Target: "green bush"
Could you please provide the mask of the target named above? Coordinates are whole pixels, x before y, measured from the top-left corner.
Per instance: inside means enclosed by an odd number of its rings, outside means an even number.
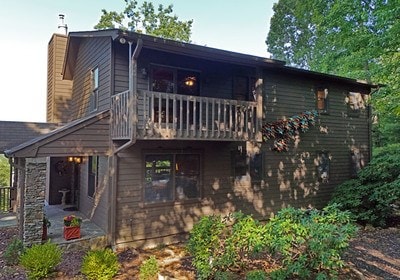
[[[139,279],[142,280],[151,280],[158,279],[158,274],[159,270],[157,261],[155,257],[156,256],[150,256],[150,258],[142,263],[139,269]]]
[[[194,227],[190,234],[188,245],[188,250],[194,257],[192,264],[196,267],[199,279],[206,279],[218,273],[219,274],[232,268],[244,268],[250,256],[261,251],[264,247],[267,235],[264,227],[250,216],[246,216],[240,212],[238,212],[224,218],[219,216],[211,216],[203,217]]]
[[[276,271],[271,274],[272,279],[284,279],[292,277],[303,279],[324,279],[328,277],[331,279],[336,277],[338,269],[344,265],[341,255],[348,246],[349,239],[355,235],[356,228],[351,221],[349,212],[340,211],[336,205],[331,205],[320,211],[315,209],[305,210],[290,208],[282,209],[266,226],[267,230],[272,237],[269,249],[275,258],[282,264],[282,268]]]
[[[119,269],[119,263],[117,257],[111,249],[104,249],[102,250],[96,250],[87,252],[83,259],[81,271],[88,279],[98,280],[97,279],[103,280],[112,279],[112,277],[116,275]]]
[[[261,270],[253,270],[246,273],[246,280],[266,280],[267,278],[267,273]]]
[[[284,279],[292,277],[303,279],[323,279],[327,277],[333,278],[337,276],[337,271],[343,264],[340,255],[347,246],[350,239],[357,229],[350,219],[350,213],[341,211],[334,204],[320,211],[315,209],[303,210],[291,208],[283,209],[264,226],[250,216],[246,216],[241,213],[235,213],[227,218],[215,216],[203,217],[194,227],[190,234],[188,245],[188,250],[193,256],[193,264],[197,271],[198,279],[222,278],[233,271],[245,271],[250,268],[249,264],[258,258],[267,259],[273,257],[280,268],[271,274],[272,279]],[[265,273],[257,272],[248,272],[247,279],[266,279]]]
[[[359,224],[371,224],[375,226],[385,226],[389,217],[392,215],[393,209],[390,205],[400,199],[400,143],[377,149],[371,162],[363,169],[358,173],[359,177],[353,180],[347,181],[336,188],[332,198],[331,203],[335,203],[339,204],[341,209],[350,211]]]
[[[27,271],[28,277],[30,279],[40,279],[48,276],[52,272],[53,272],[56,266],[60,263],[61,259],[61,250],[54,244],[49,242],[42,244],[36,244],[27,250],[21,255],[20,262]]]
[[[21,240],[17,238],[13,238],[11,242],[8,245],[4,253],[4,258],[7,265],[15,265],[19,263],[20,257],[24,252],[24,246]]]

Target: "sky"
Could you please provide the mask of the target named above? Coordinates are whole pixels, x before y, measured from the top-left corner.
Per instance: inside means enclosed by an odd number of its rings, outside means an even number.
[[[46,122],[47,64],[47,46],[52,34],[58,32],[59,14],[65,14],[65,22],[68,26],[68,31],[86,31],[93,30],[93,26],[99,21],[102,10],[122,12],[126,2],[119,0],[0,0],[0,121],[15,121]],[[180,20],[193,20],[191,41],[195,44],[264,57],[269,57],[265,41],[269,29],[270,19],[273,14],[272,5],[278,0],[151,0],[156,5],[161,4],[165,5],[173,4],[173,10]]]

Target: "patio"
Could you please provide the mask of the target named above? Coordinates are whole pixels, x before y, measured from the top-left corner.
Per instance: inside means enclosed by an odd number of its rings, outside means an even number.
[[[88,249],[103,248],[107,246],[107,237],[104,231],[95,224],[90,221],[85,215],[78,211],[64,211],[63,209],[69,206],[53,205],[45,207],[45,213],[51,224],[48,230],[47,236],[50,241],[59,245],[64,248],[70,249],[71,248],[84,248]],[[68,215],[75,215],[82,218],[81,231],[81,238],[66,241],[63,236],[63,218]],[[0,216],[0,227],[17,227],[17,222],[16,213],[2,213]]]
[[[47,237],[50,241],[59,245],[64,248],[70,249],[73,247],[91,249],[99,248],[103,248],[107,246],[107,238],[106,234],[102,229],[92,222],[82,213],[78,211],[64,211],[63,209],[73,206],[51,205],[46,205],[44,210],[46,217],[50,220],[51,225],[48,229]],[[63,236],[63,218],[68,215],[75,215],[82,218],[81,231],[81,238],[69,240],[65,240]]]

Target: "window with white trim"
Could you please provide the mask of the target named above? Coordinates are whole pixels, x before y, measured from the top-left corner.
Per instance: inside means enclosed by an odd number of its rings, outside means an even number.
[[[90,111],[96,111],[98,108],[98,97],[99,79],[99,71],[98,67],[95,67],[95,68],[91,70],[91,85],[90,104]]]

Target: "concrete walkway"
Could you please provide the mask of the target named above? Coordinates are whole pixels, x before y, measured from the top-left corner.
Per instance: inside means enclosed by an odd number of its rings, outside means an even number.
[[[3,227],[8,227],[17,226],[17,222],[16,213],[0,213],[0,228]]]

